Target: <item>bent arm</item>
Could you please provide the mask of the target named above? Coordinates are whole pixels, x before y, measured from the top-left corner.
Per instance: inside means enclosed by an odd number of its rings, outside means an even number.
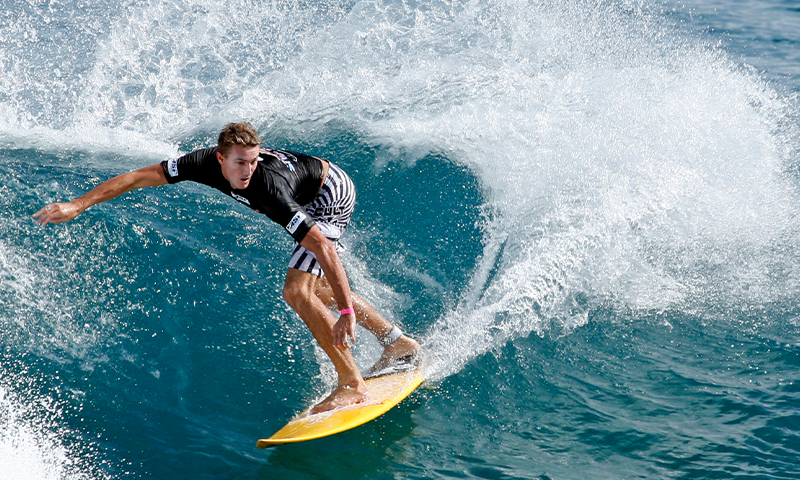
[[[103,183],[84,195],[70,202],[51,204],[41,209],[33,215],[39,225],[44,225],[51,223],[62,223],[72,219],[93,205],[106,201],[133,190],[137,189],[163,185],[168,183],[161,164],[156,164],[138,170],[117,176]]]
[[[335,246],[330,240],[326,238],[318,227],[314,226],[300,243],[304,247],[315,254],[323,271],[327,277],[339,310],[352,309],[353,305],[349,281]],[[356,316],[352,314],[342,314],[333,328],[334,345],[347,346],[347,337],[355,339]]]

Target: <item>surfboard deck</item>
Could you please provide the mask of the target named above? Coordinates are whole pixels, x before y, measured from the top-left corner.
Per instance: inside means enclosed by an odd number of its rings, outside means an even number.
[[[423,382],[423,377],[420,367],[410,371],[371,378],[365,381],[369,392],[369,398],[363,403],[316,414],[309,414],[311,407],[293,419],[285,426],[269,438],[258,440],[257,445],[259,449],[281,444],[302,442],[320,438],[339,433],[354,428],[370,421],[385,413],[395,406],[409,395]]]

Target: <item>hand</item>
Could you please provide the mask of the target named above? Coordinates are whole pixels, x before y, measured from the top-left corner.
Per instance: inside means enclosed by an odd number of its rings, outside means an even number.
[[[81,213],[81,209],[72,202],[67,203],[57,203],[46,206],[41,209],[33,215],[39,225],[45,225],[49,223],[61,223],[66,222],[74,218]]]
[[[342,346],[349,349],[348,336],[354,344],[356,339],[355,334],[356,319],[355,314],[342,314],[332,330],[333,336],[333,342],[335,346]]]

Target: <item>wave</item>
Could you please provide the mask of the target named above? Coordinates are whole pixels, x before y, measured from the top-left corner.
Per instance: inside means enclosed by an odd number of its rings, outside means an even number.
[[[559,335],[587,322],[590,311],[601,306],[645,312],[709,310],[724,315],[797,297],[798,262],[793,252],[797,231],[797,132],[795,99],[779,96],[769,83],[704,40],[681,32],[667,15],[643,2],[369,2],[358,2],[345,18],[305,44],[305,48],[242,97],[233,111],[259,120],[263,128],[311,136],[341,123],[379,151],[372,167],[379,172],[395,161],[409,166],[428,155],[440,155],[470,168],[485,192],[484,250],[467,293],[449,292],[462,300],[430,329],[425,342],[433,357],[429,376],[436,379],[458,371],[467,361],[518,336],[554,330]]]
[[[555,328],[558,333],[586,323],[590,311],[600,305],[643,311],[712,309],[724,312],[797,297],[798,262],[792,252],[797,229],[796,128],[789,119],[796,115],[796,103],[775,93],[768,83],[698,38],[684,36],[644,3],[560,2],[435,3],[422,5],[405,2],[359,2],[349,15],[256,88],[240,107],[269,128],[314,130],[341,121],[387,153],[372,165],[379,170],[398,157],[408,165],[429,154],[442,155],[471,168],[485,191],[484,251],[469,290],[456,308],[434,325],[425,341],[434,357],[430,377],[438,378],[457,371],[465,362],[516,337]],[[292,111],[294,119],[273,113]]]
[[[150,1],[122,4],[120,19],[94,29],[95,45],[76,41],[79,31],[67,28],[68,50],[92,54],[65,84],[70,94],[52,108],[69,109],[69,122],[54,121],[55,111],[37,116],[31,106],[43,103],[30,90],[46,79],[31,73],[2,93],[6,105],[17,91],[15,112],[2,128],[6,142],[19,147],[86,148],[102,152],[121,143],[138,156],[174,156],[176,144],[216,129],[225,119],[246,118],[256,122],[267,137],[299,139],[310,145],[332,125],[349,130],[381,152],[371,166],[378,171],[397,159],[409,165],[429,154],[441,155],[472,170],[485,192],[484,251],[470,289],[430,334],[430,348],[448,358],[447,338],[468,326],[460,345],[483,345],[466,354],[460,363],[515,336],[547,330],[552,320],[567,328],[584,323],[590,307],[606,302],[646,310],[764,302],[796,294],[797,262],[790,253],[797,230],[795,179],[788,173],[796,162],[796,129],[787,119],[796,114],[796,106],[753,73],[735,64],[721,51],[673,27],[668,16],[645,2],[456,2],[364,1],[358,2],[239,4],[223,7],[201,2]],[[36,30],[33,17],[21,17],[11,28]],[[109,141],[91,142],[98,128],[110,132]],[[32,53],[27,63],[47,62]],[[440,371],[456,371],[459,362]]]
[[[455,301],[422,335],[430,357],[428,377],[435,381],[457,372],[472,359],[523,335],[564,335],[587,323],[598,308],[635,312],[698,311],[715,320],[778,303],[797,304],[800,266],[796,253],[798,223],[796,99],[777,94],[773,86],[705,40],[687,34],[654,4],[641,1],[483,1],[229,2],[144,0],[91,6],[66,3],[54,11],[22,2],[0,29],[0,39],[16,39],[0,49],[0,62],[9,74],[0,85],[0,141],[6,150],[34,150],[48,154],[88,154],[112,165],[124,154],[132,164],[164,158],[212,139],[222,122],[243,118],[255,123],[267,139],[334,151],[343,157],[368,152],[359,168],[379,174],[397,165],[409,169],[431,155],[464,167],[480,187],[482,249],[464,290],[449,290],[413,268],[406,269]],[[71,347],[88,344],[81,335],[82,319],[34,293],[60,265],[37,266],[40,253],[23,241],[0,243],[6,301],[23,309],[33,324],[14,341],[24,350],[37,331],[51,340],[45,350],[92,363],[119,334],[113,320],[98,315],[85,332],[91,352],[70,352]],[[192,242],[174,232],[142,232],[126,224],[110,233],[95,231],[109,252],[117,234],[139,244]],[[383,300],[391,315],[404,298],[357,266],[354,280]],[[56,194],[64,185],[42,187],[35,196],[16,173],[7,175],[15,186],[5,202]],[[6,230],[33,237],[21,214],[6,221]],[[346,132],[360,144],[327,144],[331,130]],[[95,290],[72,298],[79,307],[105,299]],[[146,206],[153,222],[169,223],[155,200]],[[102,270],[103,258],[92,258],[88,269]],[[117,296],[139,296],[135,286]],[[444,191],[455,203],[462,192]],[[206,250],[203,259],[223,257]],[[139,215],[138,206],[120,217]],[[211,291],[228,293],[227,285]]]

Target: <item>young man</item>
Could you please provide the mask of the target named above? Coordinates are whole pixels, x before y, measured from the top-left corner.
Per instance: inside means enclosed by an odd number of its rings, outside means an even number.
[[[349,348],[349,339],[355,339],[356,321],[377,336],[385,350],[372,371],[405,361],[419,350],[419,344],[390,323],[362,298],[352,292],[338,253],[338,239],[349,223],[355,205],[355,189],[351,179],[337,166],[325,160],[297,153],[260,148],[261,139],[250,123],[229,123],[219,135],[218,146],[195,151],[177,159],[170,160],[112,178],[71,202],[48,205],[33,215],[40,225],[69,221],[90,207],[133,190],[190,180],[213,187],[271,219],[286,229],[296,241],[282,295],[303,320],[333,363],[338,375],[338,387],[314,409],[315,413],[365,401],[367,394],[366,386]],[[333,307],[341,313],[338,322],[330,312]]]

